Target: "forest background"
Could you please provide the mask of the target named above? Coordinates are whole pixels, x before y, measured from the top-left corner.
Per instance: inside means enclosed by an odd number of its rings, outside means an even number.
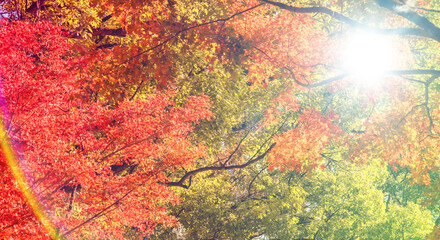
[[[440,54],[440,1],[347,0],[259,0],[152,0],[148,1],[44,0],[0,0],[0,71],[2,119],[1,130],[0,239],[376,239],[440,239],[440,205],[439,147],[440,140],[440,70],[438,66]]]

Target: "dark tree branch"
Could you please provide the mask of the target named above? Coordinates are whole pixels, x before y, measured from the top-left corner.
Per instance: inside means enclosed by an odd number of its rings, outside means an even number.
[[[263,171],[267,169],[267,166],[266,166],[262,168],[254,177],[251,181],[248,188],[248,197],[251,196],[251,189],[253,184],[256,179]]]
[[[399,75],[397,76],[406,75],[427,75],[440,76],[440,70],[419,69],[413,69],[415,70],[394,70],[386,72],[386,74]]]
[[[25,12],[34,14],[38,11],[44,10],[48,8],[50,6],[45,4],[45,1],[40,1],[38,0],[34,2],[29,7],[25,9]]]
[[[401,76],[402,78],[409,81],[418,83],[425,84],[425,83],[426,82],[422,81],[415,79],[403,76]]]
[[[65,181],[60,185],[52,191],[52,192],[41,198],[42,201],[47,199],[49,198],[58,191],[60,190],[74,179],[72,176],[71,178],[70,178]],[[43,190],[40,194],[47,190],[46,188],[45,190]]]
[[[129,101],[132,101],[137,94],[141,88],[144,82],[145,81],[141,80],[140,84],[139,84],[134,93],[130,98]]]
[[[112,151],[114,152],[109,153],[106,155],[98,159],[99,164],[100,163],[105,160],[109,158],[119,152],[125,149],[130,147],[144,142],[150,139],[152,137],[148,137],[148,138],[138,140],[125,145],[126,146],[121,147],[116,150]]]
[[[431,9],[423,8],[418,8],[416,9],[428,12],[431,12],[440,13],[440,10]]]
[[[1,229],[0,228],[0,233],[8,229],[9,228],[14,227],[15,225],[24,223],[29,221],[34,215],[32,214],[27,214],[23,216],[20,216],[20,219],[15,221],[12,223],[6,226]]]
[[[95,49],[106,49],[111,48],[117,45],[118,44],[104,44],[99,46]]]
[[[410,35],[431,38],[435,39],[436,41],[440,41],[440,38],[438,38],[434,35],[429,32],[425,31],[427,29],[411,28],[404,28],[386,29],[382,29],[369,26],[361,23],[343,15],[328,8],[324,7],[293,7],[279,2],[275,2],[268,0],[260,0],[260,1],[276,6],[280,8],[291,12],[300,13],[321,13],[329,15],[333,18],[345,23],[353,27],[376,32],[383,34],[400,35]]]
[[[191,177],[201,172],[209,171],[224,170],[237,169],[241,169],[246,167],[264,158],[276,144],[277,143],[272,143],[266,150],[266,151],[257,157],[257,156],[264,147],[272,138],[277,132],[279,132],[286,122],[288,118],[286,118],[280,125],[271,135],[271,136],[267,138],[257,151],[256,151],[252,157],[249,158],[252,159],[243,164],[239,165],[234,165],[226,166],[222,164],[219,166],[213,166],[200,168],[186,173],[185,174],[178,182],[173,182],[163,183],[168,186],[173,186],[182,187],[188,189],[191,183]],[[188,179],[189,177],[190,183],[189,185],[185,185],[184,183],[186,179]],[[239,146],[242,143],[240,142]]]
[[[93,35],[91,36],[96,36],[100,37],[109,36],[126,37],[126,31],[122,28],[113,29],[105,28],[98,28],[96,29],[92,29],[91,34]],[[83,39],[83,35],[82,37],[78,32],[70,30],[63,30],[67,33],[67,37],[69,38],[78,39]]]
[[[269,59],[272,60],[272,57],[271,57],[265,52],[259,48],[255,46],[252,47],[254,48],[258,51],[262,53],[264,55]]]
[[[322,86],[331,83],[335,81],[340,80],[350,75],[350,74],[346,72],[334,77],[324,80],[320,82],[316,83],[313,84],[300,82],[295,76],[295,75],[292,70],[286,67],[282,69],[284,69],[290,72],[291,76],[298,85],[311,89],[312,88]]]
[[[107,16],[102,19],[101,22],[103,23],[109,20],[113,15],[111,14]]]
[[[315,233],[313,239],[314,240],[316,240],[319,232],[320,232],[320,229],[318,229]]]
[[[177,182],[171,182],[165,183],[165,185],[170,186],[174,186],[186,188],[189,188],[189,186],[184,184],[185,180],[199,173],[209,171],[227,170],[236,169],[241,169],[246,167],[264,158],[270,151],[275,145],[275,143],[272,143],[270,147],[263,153],[257,157],[253,158],[245,163],[243,164],[237,165],[223,166],[225,165],[219,166],[215,166],[205,167],[194,170],[187,173]]]
[[[70,197],[69,198],[69,205],[67,211],[70,212],[72,210],[73,206],[75,192],[78,186],[79,185],[75,185],[72,190],[71,193]]]
[[[101,29],[93,29],[92,32],[92,36],[110,36],[125,37],[127,33],[126,32],[125,30],[121,28],[113,29],[103,28],[99,28]]]
[[[326,154],[321,153],[320,155],[324,158],[328,160],[330,165],[330,163],[332,163],[336,166],[337,166],[345,171],[350,172],[348,171],[353,171],[348,169],[349,168],[343,167],[340,163],[340,161],[336,160],[335,159],[331,157],[326,155]]]
[[[433,133],[432,131],[434,127],[433,117],[432,119],[431,112],[429,106],[429,87],[431,83],[435,80],[440,77],[440,72],[435,70],[413,70],[417,72],[412,74],[430,74],[428,73],[424,73],[424,71],[435,71],[433,72],[437,74],[434,74],[425,82],[417,80],[412,79],[408,79],[408,80],[413,81],[424,84],[424,102],[420,104],[413,106],[411,110],[407,113],[405,115],[399,122],[395,127],[397,128],[403,121],[405,121],[408,116],[414,112],[416,108],[421,107],[425,107],[430,124],[429,127],[429,131],[432,135]]]
[[[341,14],[330,9],[325,7],[294,7],[284,4],[285,3],[276,2],[268,0],[259,0],[261,1],[288,11],[298,13],[323,13],[328,15],[336,19],[346,23],[352,26],[361,27],[363,28],[367,26],[358,22]]]
[[[440,76],[440,70],[419,69],[416,69],[412,70],[393,70],[385,72],[385,74],[387,74],[401,76],[408,80],[413,81],[424,84],[426,84],[426,83],[422,81],[405,78],[404,75],[432,75],[436,77],[436,78]],[[292,70],[286,67],[282,68],[286,70],[291,74],[291,76],[295,82],[296,83],[301,86],[311,89],[312,88],[319,87],[342,79],[346,77],[351,75],[351,73],[349,72],[345,72],[341,74],[314,84],[300,82],[295,76],[295,75]]]
[[[406,19],[420,27],[426,31],[427,37],[429,37],[436,40],[436,41],[440,42],[440,29],[427,19],[426,18],[419,15],[415,12],[411,10],[401,10],[405,5],[393,0],[375,0],[378,5],[385,8],[398,15]]]
[[[332,217],[342,209],[342,207],[339,208],[327,217],[325,220],[326,223],[329,222]]]
[[[249,130],[245,135],[239,142],[234,151],[230,154],[228,158],[222,165],[226,165],[232,158],[233,156],[239,149],[244,140],[246,139],[249,134],[250,134],[251,130]]]
[[[428,104],[429,102],[429,87],[432,82],[439,77],[438,75],[434,75],[426,82],[425,87],[425,103],[424,103],[427,113],[428,118],[430,123],[429,128],[429,132],[430,130],[431,134],[434,127],[434,123],[431,114],[430,109]]]
[[[133,188],[121,197],[105,208],[90,218],[73,228],[65,233],[65,236],[69,235],[71,233],[76,230],[85,225],[96,218],[97,218],[103,215],[107,210],[116,205],[120,203],[121,199],[122,200],[135,190],[135,188]]]
[[[414,112],[416,108],[425,106],[425,104],[423,103],[421,104],[420,104],[413,106],[409,112],[405,114],[405,115],[399,122],[396,126],[396,128],[404,121],[405,121],[408,116]]]

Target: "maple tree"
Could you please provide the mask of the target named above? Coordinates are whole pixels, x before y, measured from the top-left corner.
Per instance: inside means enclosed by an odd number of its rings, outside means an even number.
[[[85,71],[80,78],[70,65],[76,61],[81,65],[81,60],[69,56],[69,44],[62,37],[59,29],[43,23],[35,25],[19,22],[11,24],[4,22],[2,28],[2,83],[5,106],[5,125],[13,143],[18,149],[20,163],[35,193],[45,205],[55,222],[64,226],[74,226],[68,230],[59,229],[67,235],[76,235],[74,230],[90,222],[87,228],[93,229],[95,225],[107,225],[100,232],[94,230],[91,234],[105,236],[104,232],[110,232],[113,237],[122,224],[140,227],[149,231],[157,224],[170,224],[174,221],[172,217],[167,217],[165,209],[160,205],[164,201],[176,202],[177,198],[163,185],[167,178],[163,171],[184,166],[196,158],[204,156],[202,146],[192,144],[185,138],[195,122],[210,117],[208,98],[203,96],[186,98],[186,103],[181,106],[176,106],[172,99],[174,92],[167,92],[145,95],[143,99],[132,101],[120,101],[117,106],[106,106],[101,101],[89,101],[83,80]],[[9,195],[9,190],[5,192],[2,231],[7,236],[23,236],[27,220],[19,221],[12,199],[21,196]],[[41,235],[41,228],[38,232],[30,228],[28,234]],[[106,218],[99,221],[89,222],[105,213]],[[115,224],[115,217],[129,221]],[[31,211],[23,216],[29,215],[30,220],[34,219]],[[82,231],[81,235],[87,236],[87,231]],[[16,210],[25,211],[22,206]]]
[[[317,239],[370,238],[380,233],[383,239],[424,238],[433,228],[433,218],[438,215],[438,79],[440,72],[436,68],[440,35],[437,2],[401,3],[390,0],[356,1],[220,1],[36,1],[0,1],[1,15],[8,20],[1,23],[0,72],[4,102],[3,123],[31,189],[56,225],[56,233],[49,233],[28,205],[4,153],[0,165],[5,172],[1,191],[4,221],[0,222],[0,234],[10,239],[25,235],[76,238],[173,238],[178,228],[186,238],[234,239],[263,237]],[[371,75],[364,69],[361,77],[351,69],[345,69],[342,51],[359,30],[382,34],[391,38],[400,56],[380,77]],[[374,78],[383,79],[381,84],[364,83]]]

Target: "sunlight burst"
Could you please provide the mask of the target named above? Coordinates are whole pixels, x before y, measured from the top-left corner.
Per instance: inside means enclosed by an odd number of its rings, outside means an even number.
[[[385,72],[391,70],[393,64],[396,60],[397,55],[391,37],[377,34],[370,32],[358,32],[349,38],[346,46],[343,52],[343,69],[348,72],[354,75],[359,84],[369,87],[379,85],[384,77]]]

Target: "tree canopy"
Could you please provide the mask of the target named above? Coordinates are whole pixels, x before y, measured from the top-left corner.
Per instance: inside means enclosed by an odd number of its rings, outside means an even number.
[[[440,3],[435,1],[351,0],[324,1],[282,0],[197,0],[135,1],[1,0],[0,5],[0,72],[2,117],[1,131],[0,237],[6,239],[130,239],[435,239],[439,238],[440,204],[440,151],[440,70],[437,66],[440,58]]]

